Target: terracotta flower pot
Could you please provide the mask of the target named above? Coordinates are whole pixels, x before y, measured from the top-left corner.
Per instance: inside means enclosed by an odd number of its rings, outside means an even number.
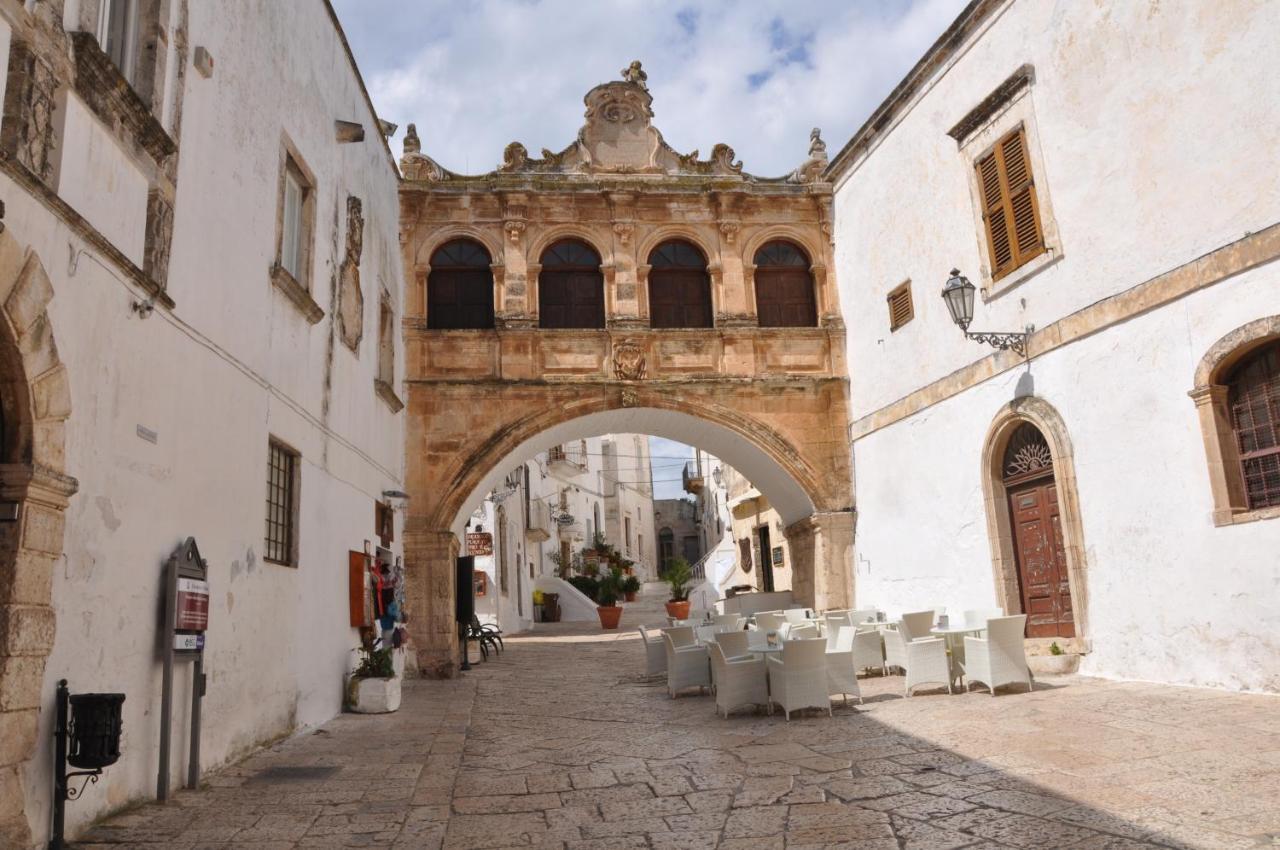
[[[689,600],[683,600],[681,601],[668,601],[665,605],[668,616],[677,619],[687,619],[689,615],[691,604]]]
[[[597,612],[603,629],[617,629],[623,610],[620,606],[597,606]]]
[[[637,592],[631,592],[629,591],[624,593],[624,600],[627,602],[632,602],[636,601]]]

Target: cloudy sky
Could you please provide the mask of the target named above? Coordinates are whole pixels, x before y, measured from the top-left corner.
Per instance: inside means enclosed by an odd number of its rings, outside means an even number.
[[[397,151],[405,123],[416,122],[424,151],[451,170],[476,174],[498,166],[505,144],[518,139],[534,154],[544,147],[559,151],[573,140],[583,119],[583,96],[593,85],[614,79],[633,58],[642,60],[654,98],[655,122],[669,144],[683,153],[698,148],[705,157],[717,141],[731,144],[749,172],[769,176],[785,174],[805,159],[810,128],[821,127],[833,155],[961,10],[963,0],[515,0],[333,0],[381,117],[402,125],[393,147]]]

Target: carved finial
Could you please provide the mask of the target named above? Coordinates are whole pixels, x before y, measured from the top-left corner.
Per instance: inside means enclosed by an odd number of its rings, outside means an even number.
[[[643,89],[647,90],[647,74],[642,68],[640,60],[633,60],[629,66],[621,71],[622,78],[627,82],[635,84]]]
[[[826,144],[821,138],[821,129],[816,127],[811,130],[810,138],[811,140],[809,151],[811,158],[820,155],[825,158]]]
[[[790,182],[799,183],[809,183],[819,181],[826,169],[829,161],[825,142],[821,139],[821,128],[812,128],[810,136],[810,144],[807,158],[789,177]]]
[[[406,132],[403,143],[403,151],[406,153],[417,153],[421,151],[421,143],[416,130],[416,125],[413,123],[409,123],[406,128]]]

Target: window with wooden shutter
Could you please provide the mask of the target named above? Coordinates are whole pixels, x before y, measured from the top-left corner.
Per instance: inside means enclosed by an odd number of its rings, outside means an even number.
[[[1250,356],[1235,368],[1227,380],[1231,424],[1236,436],[1248,510],[1255,510],[1280,505],[1280,342],[1272,342]]]
[[[897,287],[888,294],[887,299],[891,331],[895,331],[911,320],[914,316],[910,287],[910,280]]]
[[[1020,127],[999,141],[991,152],[976,163],[976,173],[982,200],[983,219],[986,228],[993,280],[999,279],[1044,252],[1045,246],[1024,128]]]

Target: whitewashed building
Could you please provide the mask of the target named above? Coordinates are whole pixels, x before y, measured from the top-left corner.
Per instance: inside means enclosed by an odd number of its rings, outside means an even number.
[[[403,489],[403,437],[398,393],[401,272],[398,236],[397,169],[336,19],[326,2],[33,0],[0,3],[0,53],[6,69],[0,137],[0,277],[3,446],[0,502],[0,847],[44,846],[49,831],[54,690],[62,677],[74,692],[123,691],[123,756],[67,807],[68,835],[102,813],[155,795],[158,771],[162,566],[175,547],[194,536],[211,569],[201,766],[207,770],[301,727],[321,723],[338,713],[358,634],[350,625],[349,562],[368,543],[399,553],[398,531],[386,492]],[[177,666],[172,784],[184,777],[191,666]]]
[[[1013,612],[1029,610],[1031,636],[1082,654],[1081,671],[1104,676],[1274,692],[1280,686],[1280,262],[1280,176],[1273,167],[1280,131],[1280,78],[1265,60],[1280,28],[1280,6],[1273,3],[1046,3],[1035,0],[980,0],[971,4],[833,160],[838,278],[848,334],[857,525],[856,602],[899,611],[946,605],[953,613],[997,604]],[[955,268],[977,288],[970,332],[1032,330],[1024,354],[964,338],[939,294]]]

